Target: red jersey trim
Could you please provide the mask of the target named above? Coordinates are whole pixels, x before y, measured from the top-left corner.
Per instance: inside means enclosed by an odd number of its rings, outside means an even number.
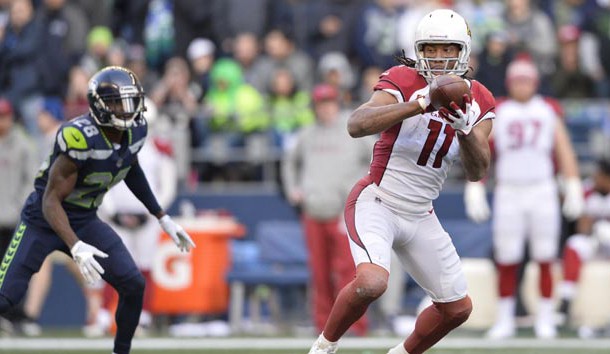
[[[344,214],[348,235],[352,241],[366,252],[370,262],[372,263],[372,260],[366,248],[359,235],[356,227],[355,218],[355,209],[357,200],[360,195],[364,189],[368,186],[374,182],[369,174],[356,183],[356,185],[352,189],[350,193],[347,198]]]
[[[403,102],[406,102],[406,100],[402,91],[399,86],[395,83],[389,80],[385,79],[381,79],[375,87],[374,89],[377,90],[383,90],[388,89],[378,84],[383,83],[387,83],[393,86],[400,94]]]
[[[373,160],[371,164],[370,174],[373,182],[379,186],[387,167],[395,143],[399,135],[402,124],[401,122],[382,132],[381,137],[375,144],[373,152]]]

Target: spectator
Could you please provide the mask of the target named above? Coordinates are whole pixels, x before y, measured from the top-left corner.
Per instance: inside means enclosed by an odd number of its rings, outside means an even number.
[[[82,10],[85,14],[87,21],[91,27],[110,25],[112,21],[112,18],[115,14],[113,10],[114,1],[110,2],[100,2],[97,0],[76,0],[72,2],[77,4]],[[117,13],[116,15],[122,15],[121,13]],[[87,33],[88,31],[84,32]]]
[[[270,112],[272,128],[277,146],[284,149],[291,145],[295,134],[302,128],[312,124],[315,120],[314,114],[311,108],[310,95],[308,92],[299,89],[296,85],[293,74],[290,70],[280,68],[274,73],[270,93],[267,98],[267,106]]]
[[[320,78],[319,82],[327,83],[333,86],[339,90],[341,101],[348,107],[352,101],[352,90],[355,85],[355,75],[351,65],[346,56],[340,52],[328,52],[321,57],[318,63],[318,71]]]
[[[231,41],[237,34],[247,32],[253,34],[260,39],[269,29],[271,9],[273,5],[274,0],[222,0],[213,2],[213,19],[224,19],[221,21],[213,21],[214,33],[219,42],[223,52],[230,52],[232,46]]]
[[[127,48],[127,67],[134,72],[137,76],[141,78],[141,82],[145,92],[152,92],[152,88],[156,85],[159,79],[157,72],[149,69],[146,59],[146,51],[143,45],[133,44]]]
[[[579,48],[580,30],[575,26],[563,26],[558,31],[558,37],[560,45],[560,54],[558,58],[558,68],[551,77],[551,87],[555,96],[559,98],[584,98],[593,97],[595,92],[595,85],[593,79],[583,72],[581,69],[579,54]]]
[[[608,30],[610,23],[610,1],[597,1],[598,8],[587,16],[588,20],[583,23],[582,28],[583,31],[581,39],[581,43],[585,46],[584,55],[581,55],[581,60],[594,80],[596,85],[596,96],[602,98],[610,97],[610,34]]]
[[[504,30],[505,24],[502,15],[504,11],[506,1],[473,1],[467,0],[465,1],[455,1],[455,10],[463,15],[467,20],[472,32],[472,53],[478,57],[483,50],[490,35]],[[492,90],[496,95],[496,92]]]
[[[152,20],[147,16],[151,16],[150,9],[157,4],[151,0],[114,0],[112,3],[112,16],[110,17],[111,23],[103,22],[103,25],[109,25],[112,30],[113,36],[121,38],[130,44],[138,44],[142,45],[145,43],[144,38],[146,34],[145,27],[146,22]],[[98,3],[97,6],[98,11],[103,10],[103,3]],[[162,31],[167,29],[165,26],[157,30]]]
[[[179,179],[184,181],[189,173],[190,165],[191,151],[192,147],[199,144],[198,139],[199,130],[195,119],[199,113],[200,108],[197,99],[198,92],[196,86],[192,84],[190,70],[185,59],[178,57],[174,57],[167,61],[163,75],[161,79],[152,91],[150,97],[153,102],[159,109],[160,113],[168,116],[172,122],[171,139],[177,143],[174,147]]]
[[[290,32],[275,28],[268,32],[265,36],[264,42],[265,54],[254,69],[260,74],[256,77],[261,80],[251,84],[261,92],[266,92],[270,86],[271,75],[276,68],[282,66],[287,68],[292,71],[298,87],[304,90],[311,90],[315,76],[314,65],[310,57],[300,49],[295,46],[294,38]]]
[[[349,244],[342,215],[343,205],[351,186],[366,169],[370,160],[374,141],[371,137],[355,140],[350,137],[345,129],[348,114],[341,111],[338,89],[328,84],[320,84],[314,88],[312,95],[316,116],[316,124],[303,129],[297,137],[294,145],[287,150],[282,167],[282,176],[285,194],[292,205],[302,209],[302,222],[309,253],[309,265],[312,276],[312,317],[317,330],[322,331],[339,290],[351,281],[356,273],[353,260],[350,256]],[[367,320],[364,316],[352,326],[354,333],[361,336],[367,332]]]
[[[263,133],[261,140],[265,146],[269,144],[264,136],[271,131],[271,119],[265,105],[264,96],[249,84],[244,83],[240,66],[236,61],[226,58],[217,60],[210,72],[211,84],[210,89],[204,98],[204,121],[206,132],[206,146],[213,146],[214,160],[208,168],[203,168],[204,179],[221,179],[234,181],[255,180],[260,178],[260,170],[258,162],[247,160],[248,153],[252,152],[245,148],[251,137],[257,137]],[[228,151],[236,149],[242,153],[236,152],[232,156],[238,156],[237,161],[227,162]]]
[[[528,0],[506,0],[506,9],[504,16],[506,26],[506,30],[509,35],[509,46],[516,52],[525,52],[532,56],[534,61],[537,65],[541,75],[540,90],[548,94],[548,78],[555,69],[555,58],[557,54],[557,41],[555,29],[548,15],[540,10]]]
[[[61,124],[65,119],[63,105],[63,103],[59,97],[48,97],[44,99],[43,106],[38,116],[38,126],[41,133],[41,139],[37,140],[39,156],[39,161],[41,162],[48,157],[49,152],[52,151],[53,144],[55,140],[58,129]]]
[[[3,210],[0,214],[0,255],[4,255],[10,243],[11,239],[20,219],[20,206],[25,200],[32,188],[31,181],[36,172],[36,168],[40,163],[35,151],[34,144],[20,126],[15,123],[14,110],[9,100],[1,96],[0,101],[0,182],[0,202],[3,206]],[[9,314],[4,316],[13,323],[5,323],[9,328],[19,332],[23,323],[29,322],[20,303],[18,306]],[[0,322],[4,322],[1,316]]]
[[[9,21],[0,45],[0,95],[5,96],[12,104],[17,117],[22,120],[29,134],[37,136],[38,132],[36,122],[38,111],[42,102],[42,86],[40,81],[41,77],[38,65],[41,45],[42,22],[34,16],[34,10],[31,0],[15,0],[11,4]]]
[[[328,52],[339,52],[347,54],[352,54],[352,46],[351,36],[357,14],[362,5],[363,1],[330,0],[313,2],[309,3],[308,17],[312,20],[308,21],[307,36],[307,41],[304,48],[316,61]]]
[[[610,200],[610,160],[600,160],[591,180],[587,181],[584,212],[578,220],[575,234],[569,237],[563,251],[563,279],[558,289],[561,300],[560,310],[567,318],[571,316],[570,307],[572,301],[576,295],[582,267],[589,261],[596,258],[607,259],[610,254]],[[578,329],[578,335],[582,338],[590,338],[599,334],[599,329],[583,326]]]
[[[106,64],[109,66],[120,66],[125,67],[127,63],[127,45],[124,40],[120,39],[116,39],[109,48],[106,57]]]
[[[599,1],[595,0],[539,0],[538,3],[540,8],[545,12],[549,14],[556,28],[573,25],[574,26],[580,27],[589,21],[591,12],[595,10]]]
[[[244,32],[239,34],[234,38],[232,52],[233,58],[240,64],[244,78],[244,82],[254,86],[262,92],[263,86],[266,80],[263,73],[256,68],[260,66],[261,57],[260,54],[260,44],[258,38],[252,33]]]
[[[200,95],[196,98],[199,102],[209,89],[210,83],[210,71],[215,59],[215,45],[211,40],[203,38],[195,38],[190,44],[187,51],[187,56],[194,79],[195,83],[200,87]]]
[[[75,4],[67,4],[65,0],[44,0],[39,13],[42,23],[41,46],[39,56],[39,71],[41,76],[40,81],[45,96],[55,96],[62,97],[66,94],[68,77],[70,66],[77,62],[85,51],[86,37],[89,27],[84,14]]]
[[[175,54],[181,56],[186,57],[189,44],[196,38],[215,38],[213,26],[215,22],[219,22],[225,20],[222,18],[214,18],[214,4],[217,0],[208,1],[205,6],[202,6],[201,0],[172,0],[173,22],[173,30],[169,29],[174,36],[175,46]]]
[[[87,36],[87,50],[81,59],[80,64],[83,68],[90,76],[97,71],[106,65],[107,56],[114,39],[111,30],[107,27],[97,26],[99,27],[93,27],[89,32]]]
[[[263,96],[253,87],[244,83],[240,66],[232,59],[220,59],[213,66],[211,72],[211,87],[204,99],[205,104],[210,114],[209,127],[212,132],[232,132],[241,135],[255,132],[266,131],[270,125],[269,117],[265,111]],[[268,75],[270,81],[273,75]]]
[[[402,7],[391,0],[375,0],[366,4],[359,12],[353,34],[355,50],[362,67],[370,66],[389,67],[394,64],[394,56],[400,52],[400,48],[398,42],[398,24],[403,11]]]
[[[64,110],[65,116],[71,119],[86,113],[89,111],[89,106],[87,96],[89,73],[79,66],[75,66],[71,68],[69,75],[68,91],[65,97]]]
[[[539,264],[540,271],[539,284],[540,296],[533,333],[539,338],[552,338],[557,335],[554,317],[553,285],[551,267],[557,256],[561,225],[559,193],[554,174],[554,160],[558,163],[559,170],[565,182],[565,196],[562,208],[564,215],[572,220],[579,216],[583,206],[581,186],[577,161],[558,103],[537,93],[539,76],[536,66],[530,61],[519,59],[511,63],[507,70],[508,99],[497,105],[493,133],[493,138],[496,155],[495,171],[496,181],[493,211],[493,235],[494,257],[498,272],[498,292],[500,296],[495,324],[487,333],[488,337],[496,339],[511,337],[516,334],[515,312],[518,270],[524,259],[525,245],[529,244],[531,259]],[[488,207],[483,184],[470,181],[465,188],[466,214],[472,219],[480,222],[488,217]]]
[[[144,37],[144,46],[146,49],[146,55],[149,67],[157,71],[162,71],[167,60],[179,53],[180,57],[185,57],[185,53],[181,51],[176,52],[176,42],[178,39],[174,31],[174,24],[176,20],[172,15],[172,8],[176,5],[170,0],[147,0],[148,3],[143,33]],[[194,11],[198,8],[205,8],[206,6],[195,5],[190,11]],[[126,3],[131,3],[131,1],[123,1]]]
[[[361,104],[367,101],[373,91],[374,87],[384,70],[381,67],[372,66],[363,70],[361,77],[361,81],[359,86],[357,89],[357,94],[356,101],[357,99],[357,104]]]
[[[71,63],[84,53],[86,49],[86,38],[90,25],[85,13],[80,5],[71,1],[63,0],[44,0],[42,10],[48,24],[51,33],[62,38],[63,42],[61,46],[65,51]]]
[[[478,56],[478,66],[475,75],[476,79],[482,83],[498,96],[506,96],[506,91],[505,81],[506,75],[506,69],[509,63],[512,58],[512,54],[508,45],[508,34],[502,31],[490,33],[486,41],[484,48]]]

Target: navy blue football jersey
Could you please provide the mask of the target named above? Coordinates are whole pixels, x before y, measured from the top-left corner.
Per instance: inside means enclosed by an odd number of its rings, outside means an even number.
[[[21,216],[27,221],[43,227],[49,226],[42,215],[42,199],[48,180],[50,168],[59,155],[65,155],[78,166],[78,177],[73,191],[62,203],[71,224],[79,223],[95,215],[96,211],[108,189],[123,180],[129,171],[145,141],[147,133],[147,126],[144,119],[134,122],[133,126],[124,132],[121,144],[114,144],[108,139],[92,117],[87,114],[62,124],[57,134],[52,152],[42,165],[34,183],[35,191],[29,196]]]

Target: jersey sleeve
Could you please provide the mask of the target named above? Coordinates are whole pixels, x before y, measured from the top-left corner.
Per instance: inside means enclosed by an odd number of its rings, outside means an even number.
[[[482,120],[495,118],[495,108],[496,104],[495,99],[493,95],[487,88],[477,81],[473,80],[471,89],[473,97],[479,106],[480,110],[480,113],[475,122],[474,125],[478,124]]]
[[[409,101],[412,93],[418,88],[426,86],[425,80],[419,75],[415,69],[402,65],[395,66],[387,70],[380,75],[379,80],[374,87],[374,90],[382,90],[393,95],[397,100],[399,102],[404,102]]]
[[[59,151],[59,153],[64,155],[71,159],[80,168],[87,160],[92,158],[97,159],[103,159],[107,158],[112,154],[112,150],[108,149],[103,150],[95,149],[94,141],[92,137],[100,133],[97,127],[90,125],[82,128],[72,124],[66,124],[61,127],[56,136],[56,147]]]

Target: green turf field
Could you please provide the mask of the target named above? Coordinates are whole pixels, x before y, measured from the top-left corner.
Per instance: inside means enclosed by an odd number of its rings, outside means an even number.
[[[529,349],[473,349],[466,348],[462,349],[434,349],[426,352],[432,354],[569,354],[577,353],[580,354],[605,354],[609,353],[610,349],[602,349],[582,350],[574,351],[574,349],[539,349],[535,348]],[[271,354],[306,354],[308,350],[212,350],[201,349],[197,350],[133,350],[131,354],[151,354],[155,353],[174,354]],[[66,351],[14,350],[6,350],[0,349],[0,353],[29,354],[66,354]],[[385,354],[387,350],[339,350],[338,354]],[[85,351],[79,350],[78,354],[109,354],[110,350],[103,350]]]
[[[132,354],[151,354],[156,353],[173,354],[306,354],[314,338],[292,337],[269,337],[189,338],[165,338],[141,338],[134,340]],[[550,340],[538,340],[534,338],[517,338],[506,340],[491,340],[479,338],[446,338],[426,353],[435,354],[599,354],[610,354],[610,339],[582,340],[575,338],[565,338]],[[20,338],[0,338],[0,354],[110,354],[112,346],[112,338],[92,339],[69,337],[49,337],[36,339]],[[400,342],[400,338],[390,337],[346,338],[342,340],[338,354],[386,354],[387,350]]]

